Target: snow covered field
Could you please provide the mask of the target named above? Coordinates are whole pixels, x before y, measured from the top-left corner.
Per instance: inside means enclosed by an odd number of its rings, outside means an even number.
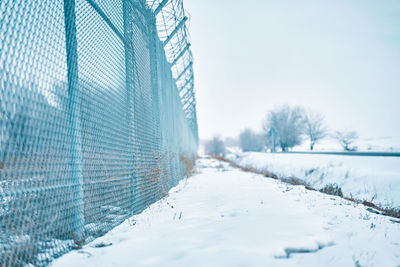
[[[365,138],[356,139],[352,146],[357,147],[357,151],[370,152],[400,152],[400,136],[383,136],[385,137]],[[339,152],[343,152],[343,148],[339,142],[332,136],[328,136],[328,137],[321,140],[315,145],[314,151],[325,151],[330,152],[334,151]],[[293,151],[309,151],[309,141],[305,140],[302,144],[293,148]]]
[[[183,181],[169,192],[169,196],[152,205],[142,213],[128,220],[104,236],[86,245],[83,249],[74,251],[56,260],[52,266],[231,266],[400,266],[400,224],[392,218],[368,212],[364,206],[355,204],[340,198],[313,191],[306,190],[303,186],[291,186],[262,176],[233,169],[225,163],[210,159],[200,159],[197,164],[197,174]]]
[[[244,167],[250,167],[262,171],[267,170],[275,174],[279,177],[295,177],[305,181],[313,188],[320,189],[326,185],[334,183],[341,187],[344,195],[349,197],[353,197],[360,200],[366,200],[384,208],[391,208],[400,209],[400,157],[390,157],[345,156],[331,155],[307,154],[293,154],[267,153],[247,152],[249,153],[230,154],[227,158]]]

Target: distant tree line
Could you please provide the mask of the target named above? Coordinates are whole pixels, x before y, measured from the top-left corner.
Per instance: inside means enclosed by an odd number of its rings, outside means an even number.
[[[210,140],[205,143],[205,153],[209,155],[216,156],[224,156],[225,154],[225,145],[221,138],[217,136],[215,136]]]
[[[239,135],[237,139],[237,145],[241,148],[243,152],[253,151],[257,152],[269,150],[275,153],[275,148],[280,148],[281,152],[286,152],[294,147],[302,144],[304,140],[309,140],[309,151],[313,151],[318,142],[329,136],[333,136],[340,144],[344,151],[353,151],[357,149],[353,144],[358,137],[357,133],[353,131],[337,131],[333,134],[330,134],[325,122],[324,116],[318,113],[296,106],[284,105],[273,109],[268,112],[262,124],[262,131],[258,133],[248,128],[244,129]],[[215,137],[207,142],[205,148],[205,153],[210,154],[217,155],[225,153],[225,146],[223,140],[217,137]],[[229,139],[229,144],[233,143],[232,139]]]

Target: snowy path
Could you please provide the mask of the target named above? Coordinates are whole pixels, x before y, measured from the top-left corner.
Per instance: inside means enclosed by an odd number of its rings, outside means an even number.
[[[306,190],[301,186],[292,186],[254,174],[241,172],[215,160],[201,159],[197,165],[197,174],[172,189],[168,197],[156,203],[139,215],[121,225],[106,235],[94,241],[78,251],[74,251],[56,260],[53,266],[231,266],[400,266],[400,223],[391,222],[391,218],[373,214],[365,210],[365,207],[334,197]]]

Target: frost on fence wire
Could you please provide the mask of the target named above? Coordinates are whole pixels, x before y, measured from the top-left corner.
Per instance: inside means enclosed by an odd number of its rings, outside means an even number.
[[[192,57],[185,23],[187,19],[180,0],[147,1],[139,0],[46,0],[38,1],[16,0],[2,0],[0,4],[0,234],[0,266],[46,265],[54,258],[105,233],[131,215],[139,212],[161,197],[184,176],[196,154],[198,141],[195,98],[193,87]]]

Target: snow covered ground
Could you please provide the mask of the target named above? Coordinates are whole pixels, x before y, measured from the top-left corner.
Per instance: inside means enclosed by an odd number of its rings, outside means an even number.
[[[339,198],[308,190],[303,187],[284,184],[279,181],[231,168],[225,163],[210,159],[200,159],[197,164],[197,174],[181,182],[169,192],[169,196],[152,205],[142,213],[128,220],[104,236],[86,245],[83,249],[74,251],[54,261],[53,266],[232,266],[400,266],[400,223],[392,218],[368,212],[365,207]]]
[[[290,154],[249,152],[232,155],[228,155],[228,158],[241,166],[253,168],[262,171],[267,170],[275,174],[279,177],[295,177],[305,181],[313,188],[320,189],[326,185],[335,183],[342,188],[343,194],[349,197],[351,196],[357,199],[370,201],[382,207],[400,209],[400,157],[394,157],[345,156],[335,155],[303,154]]]
[[[350,147],[356,147],[357,151],[370,152],[400,152],[400,136],[383,136],[385,137],[365,138],[360,138],[356,140]],[[343,148],[337,140],[333,136],[329,136],[321,140],[314,146],[314,151],[326,151],[330,152],[334,151],[339,152],[343,152]],[[310,151],[309,142],[308,140],[304,140],[302,144],[293,148],[293,151]]]

